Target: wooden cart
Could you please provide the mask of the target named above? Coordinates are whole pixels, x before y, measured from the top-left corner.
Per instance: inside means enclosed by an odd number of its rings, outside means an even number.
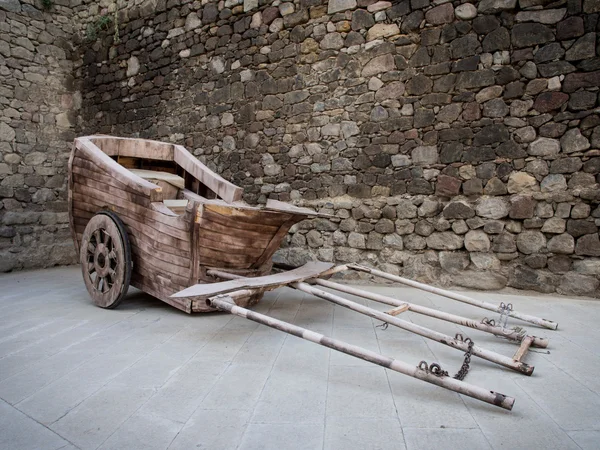
[[[188,313],[214,311],[203,302],[195,302],[188,298],[171,298],[172,294],[197,283],[216,281],[205,273],[208,268],[222,268],[236,274],[251,277],[271,273],[271,258],[291,226],[307,217],[317,215],[313,211],[270,200],[264,207],[252,207],[241,201],[243,190],[225,180],[202,164],[182,146],[149,140],[120,138],[105,135],[76,138],[69,161],[69,207],[71,231],[79,254],[86,286],[95,303],[104,308],[115,307],[125,295],[130,284]],[[262,295],[254,294],[237,300],[240,305],[247,306],[257,302]]]
[[[95,304],[105,308],[115,308],[124,297],[130,284],[188,313],[196,312],[225,311],[393,370],[506,409],[512,409],[514,398],[463,382],[472,355],[526,375],[532,375],[534,367],[522,361],[530,347],[547,347],[548,339],[528,335],[522,328],[508,328],[506,320],[511,317],[550,329],[558,328],[555,322],[514,311],[511,305],[495,305],[357,264],[336,266],[322,262],[311,262],[299,267],[273,267],[271,258],[292,225],[306,218],[320,215],[312,211],[271,200],[261,207],[250,206],[241,201],[242,190],[208,169],[182,146],[154,141],[103,136],[76,138],[69,162],[69,209],[72,234],[79,253],[84,282]],[[412,365],[246,309],[259,301],[265,291],[288,286],[357,312],[463,352],[465,356],[462,368],[453,378],[437,363],[428,364],[424,361]],[[350,269],[407,285],[500,314],[498,323],[488,319],[479,321],[333,282],[329,277]],[[453,337],[397,317],[406,312],[421,314],[507,339],[520,345],[513,357],[508,357],[483,348],[459,334]],[[383,312],[343,298],[340,292],[391,305],[393,309]]]

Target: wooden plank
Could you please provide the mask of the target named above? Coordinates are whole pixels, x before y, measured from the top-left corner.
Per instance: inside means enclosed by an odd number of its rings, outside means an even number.
[[[199,250],[200,246],[199,237],[200,232],[198,222],[198,218],[201,214],[202,210],[202,205],[200,204],[193,203],[193,218],[190,233],[190,240],[191,244],[190,259],[191,267],[189,284],[194,284],[199,281],[201,256]]]
[[[181,268],[189,269],[190,265],[190,259],[188,254],[186,252],[185,256],[175,255],[168,252],[160,251],[147,242],[143,239],[139,239],[134,235],[129,235],[132,245],[135,245],[146,253],[156,255],[166,262],[173,265],[183,267]]]
[[[138,241],[138,246],[144,243],[146,251],[160,253],[162,258],[163,256],[167,261],[172,256],[187,261],[190,257],[189,251],[182,250],[157,241],[145,235],[141,232],[135,229],[131,230],[132,226],[125,225],[131,229],[127,231],[130,239],[137,239]],[[88,220],[96,214],[96,210],[89,205],[80,203],[75,203],[76,207],[74,210],[74,219],[78,219],[78,222],[84,226],[86,225]],[[185,267],[185,264],[177,263],[177,265],[181,265]],[[138,240],[138,232],[141,235]],[[84,209],[79,209],[80,206]],[[94,212],[89,212],[90,210]]]
[[[68,201],[69,223],[70,230],[75,247],[76,253],[79,258],[80,249],[78,237],[75,228],[74,220],[73,203],[73,182],[74,184],[72,173],[73,161],[74,161],[76,149],[73,144],[68,162]]]
[[[74,182],[77,185],[83,186],[97,192],[96,198],[100,194],[104,200],[105,197],[108,201],[120,199],[142,206],[145,208],[149,208],[151,202],[148,197],[136,194],[123,190],[114,187],[109,184],[104,184],[93,179],[74,172],[73,174]]]
[[[236,268],[238,264],[242,265],[247,264],[252,264],[256,260],[256,256],[241,255],[237,255],[225,253],[219,250],[212,250],[212,249],[200,246],[199,249],[199,253],[202,261],[205,256],[214,260],[218,261],[227,262],[234,265]]]
[[[147,217],[151,219],[184,231],[189,230],[190,218],[176,214],[172,211],[164,206],[163,201],[148,203],[149,207],[135,203],[128,206],[135,213],[141,216]],[[125,189],[121,184],[110,178],[98,172],[91,171],[74,165],[73,171],[95,181],[109,185],[117,189],[124,190],[131,193],[130,189]],[[74,161],[84,161],[76,157]]]
[[[263,235],[258,238],[254,236],[247,236],[239,232],[234,235],[217,232],[206,228],[206,224],[203,220],[199,224],[201,230],[200,235],[202,238],[213,241],[220,241],[234,247],[247,247],[257,249],[265,249],[271,240],[272,236],[267,235]]]
[[[154,211],[159,212],[160,214],[169,216],[174,217],[178,217],[179,215],[172,211],[164,202],[152,202],[150,206],[150,208]]]
[[[528,351],[530,347],[534,341],[534,338],[531,336],[526,336],[521,342],[521,344],[518,349],[513,358],[514,361],[521,362],[522,359]]]
[[[410,304],[406,303],[392,309],[388,311],[385,313],[392,316],[396,316],[408,310],[409,310]]]
[[[132,280],[131,285],[154,297],[187,313],[191,313],[191,301],[188,299],[178,299],[170,298],[169,291],[162,287],[158,286],[149,279],[139,274],[132,274]]]
[[[264,252],[264,248],[258,248],[239,246],[233,246],[226,242],[211,240],[206,239],[202,237],[199,237],[196,242],[197,242],[200,248],[205,248],[222,252],[232,255],[242,255],[251,256],[255,260],[261,256]],[[202,236],[202,229],[199,234]]]
[[[174,161],[187,172],[218,195],[220,198],[229,203],[241,200],[243,193],[242,189],[231,183],[212,171],[198,160],[181,145],[174,145]]]
[[[153,184],[133,174],[128,170],[120,165],[97,147],[87,137],[75,138],[75,147],[84,154],[85,158],[93,161],[109,175],[135,190],[139,190],[140,194],[147,195],[151,201],[162,201],[162,192],[160,188]]]
[[[112,156],[120,156],[170,161],[173,161],[173,144],[156,141],[137,138],[130,138],[107,136],[97,135],[87,137],[90,141],[101,149],[106,154]]]
[[[128,217],[145,227],[149,227],[159,232],[183,241],[189,242],[189,224],[186,230],[182,230],[181,227],[174,227],[169,224],[153,220],[148,208],[145,209],[146,214],[142,216],[131,211],[131,202],[116,197],[112,197],[97,190],[81,184],[75,184],[74,189],[74,193],[78,193],[82,194],[88,198],[87,202],[102,207],[107,206],[116,211],[121,215]],[[86,202],[86,198],[80,198],[82,203]]]
[[[242,209],[226,205],[221,205],[211,204],[207,202],[205,205],[205,210],[222,216],[234,218],[236,220],[249,224],[267,225],[280,227],[285,222],[293,217],[293,214],[282,213],[257,209]]]
[[[167,182],[172,185],[180,189],[185,189],[185,182],[183,178],[175,174],[160,171],[156,171],[141,169],[130,169],[130,173],[131,172],[140,177],[147,180],[161,180]]]
[[[200,220],[199,224],[202,229],[224,236],[245,236],[249,239],[265,241],[265,245],[269,242],[273,235],[277,232],[278,228],[276,227],[263,227],[264,229],[260,231],[247,230],[238,228],[234,228],[220,223],[209,220],[204,213]],[[208,217],[212,218],[209,213]]]
[[[322,217],[334,217],[334,215],[326,214],[317,212],[308,208],[300,207],[287,203],[271,199],[268,199],[266,203],[266,209],[268,209],[280,212],[285,212],[297,215],[315,216]]]
[[[81,157],[85,155],[80,154],[74,158],[73,165],[73,170],[74,172],[94,179],[99,182],[106,183],[118,188],[135,194],[140,195],[140,191],[122,183],[115,178],[108,175],[102,168],[98,166],[92,161]]]
[[[273,255],[280,245],[282,240],[285,236],[289,230],[297,221],[302,220],[303,216],[293,216],[289,220],[284,223],[273,237],[265,249],[263,253],[254,263],[252,267],[259,267],[263,265],[266,261],[270,260]]]
[[[215,268],[219,268],[233,270],[237,270],[250,269],[252,262],[242,263],[238,261],[232,262],[223,261],[212,258],[206,255],[202,255],[201,262],[201,267]]]
[[[183,240],[169,235],[159,230],[157,230],[148,224],[138,221],[131,217],[133,214],[125,208],[113,204],[111,208],[113,210],[120,216],[125,224],[133,228],[138,232],[142,233],[149,238],[150,241],[154,240],[175,248],[188,251],[190,250],[190,244],[189,240]],[[81,193],[76,190],[73,195],[75,200],[80,202],[80,205],[86,203],[101,207],[101,208],[106,206],[102,201],[88,195]]]
[[[279,224],[275,226],[271,225],[248,223],[235,217],[218,214],[205,208],[202,214],[202,219],[207,220],[211,222],[216,223],[228,228],[233,232],[234,229],[241,233],[244,233],[250,231],[260,233],[266,235],[270,234],[271,235],[275,234],[281,225]]]
[[[296,269],[272,275],[251,278],[247,277],[222,282],[206,284],[199,284],[190,287],[171,296],[172,298],[189,297],[201,297],[206,298],[242,289],[277,287],[317,277],[322,273],[333,267],[334,264],[315,261],[306,264]]]

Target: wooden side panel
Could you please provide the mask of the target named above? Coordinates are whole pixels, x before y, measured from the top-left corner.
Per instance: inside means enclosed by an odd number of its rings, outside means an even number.
[[[169,299],[171,294],[189,286],[192,272],[191,251],[192,212],[177,216],[161,212],[162,208],[152,201],[156,191],[130,183],[131,179],[117,176],[111,171],[112,165],[84,146],[82,151],[77,145],[70,160],[69,192],[72,227],[76,243],[79,243],[84,229],[91,217],[100,210],[107,209],[114,211],[123,222],[130,238],[133,262],[132,285],[139,288],[184,311],[191,312],[191,302]],[[119,165],[102,152],[101,153],[113,163]]]
[[[79,138],[75,139],[75,147],[80,151],[79,155],[83,158],[92,161],[108,176],[114,178],[136,191],[149,197],[150,201],[162,201],[162,191],[159,187],[135,175],[120,165],[97,147],[88,138]]]

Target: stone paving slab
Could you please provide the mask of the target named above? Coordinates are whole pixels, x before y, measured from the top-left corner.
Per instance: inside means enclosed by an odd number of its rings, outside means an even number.
[[[422,449],[435,448],[494,449],[600,449],[600,351],[598,347],[600,304],[597,300],[499,292],[469,294],[495,303],[512,302],[518,310],[559,321],[558,332],[523,325],[533,334],[551,339],[549,350],[534,350],[526,360],[537,367],[532,377],[526,377],[474,357],[467,381],[517,398],[512,413],[427,384],[227,314],[189,316],[134,289],[117,310],[103,310],[92,305],[76,266],[0,275],[0,449],[268,449]],[[437,361],[453,373],[462,363],[462,353],[395,328],[377,329],[378,322],[289,288],[267,294],[253,309],[416,365],[420,360]],[[494,314],[421,291],[388,285],[365,287],[370,290],[477,319]],[[480,346],[511,356],[517,347],[502,339],[406,312],[401,318],[453,335],[457,332],[473,337]],[[384,311],[390,308],[369,300],[352,299]]]

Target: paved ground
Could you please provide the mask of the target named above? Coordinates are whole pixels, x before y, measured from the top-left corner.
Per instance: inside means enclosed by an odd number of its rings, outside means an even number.
[[[76,267],[0,275],[0,448],[5,449],[263,449],[558,449],[600,449],[600,302],[592,300],[472,293],[477,297],[513,303],[523,311],[559,321],[559,332],[530,328],[535,334],[550,338],[550,354],[532,353],[526,359],[537,367],[533,377],[525,377],[475,358],[467,381],[517,398],[514,410],[509,412],[384,369],[225,313],[191,317],[135,290],[117,310],[106,311],[91,305]],[[397,329],[380,330],[375,321],[287,288],[267,295],[257,310],[416,365],[420,360],[439,361],[453,373],[463,360],[460,352]],[[485,311],[406,288],[368,287],[374,290],[480,319]],[[511,356],[516,347],[506,341],[466,329],[478,344]],[[459,330],[455,326],[408,313],[403,314],[413,321],[453,335]]]

